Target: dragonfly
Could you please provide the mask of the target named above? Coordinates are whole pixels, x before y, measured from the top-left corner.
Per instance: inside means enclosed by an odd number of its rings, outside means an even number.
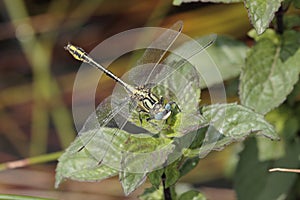
[[[173,104],[180,110],[176,102],[172,101],[168,102],[164,104],[164,97],[159,97],[152,92],[151,89],[144,86],[138,86],[134,87],[134,86],[128,84],[98,63],[88,54],[80,47],[73,45],[69,43],[65,48],[74,58],[85,63],[87,63],[96,68],[102,71],[111,78],[123,87],[130,95],[131,99],[137,102],[138,108],[139,113],[143,112],[148,114],[147,121],[149,121],[153,119],[158,120],[165,120],[170,117],[172,111],[171,110]],[[142,119],[139,114],[139,120],[142,125]]]
[[[126,91],[129,96],[130,101],[134,102],[140,123],[142,127],[144,123],[141,114],[146,115],[146,123],[150,123],[154,125],[153,120],[160,121],[167,121],[173,113],[180,112],[182,111],[176,102],[171,100],[166,101],[164,96],[157,95],[153,90],[153,86],[148,83],[153,76],[159,72],[159,65],[163,60],[169,50],[182,31],[183,25],[183,21],[178,21],[158,37],[148,48],[138,62],[138,64],[150,63],[154,63],[154,64],[143,84],[136,86],[129,84],[114,74],[99,63],[95,61],[96,60],[80,47],[74,45],[70,43],[65,46],[65,48],[75,59],[88,64],[100,70],[105,74],[112,79]],[[110,110],[100,119],[97,119],[101,122],[96,126],[101,127],[107,126],[110,121],[114,119],[117,114],[121,112],[123,105],[119,105]],[[194,56],[210,46],[214,41],[216,37],[212,37],[212,39],[207,41],[201,48],[192,53],[190,57]],[[185,65],[189,61],[185,60],[174,67],[172,72],[165,75],[161,82],[166,79]],[[89,138],[83,142],[85,144],[77,151],[80,151],[86,147],[88,143],[92,141],[96,134],[96,132],[91,134]],[[125,120],[121,122],[120,129],[116,129],[111,139],[112,140],[125,125],[127,121]],[[100,159],[99,163],[101,163],[107,151],[106,150],[101,159],[98,155],[97,159]],[[154,48],[159,45],[160,49]],[[100,108],[105,108],[100,106]]]

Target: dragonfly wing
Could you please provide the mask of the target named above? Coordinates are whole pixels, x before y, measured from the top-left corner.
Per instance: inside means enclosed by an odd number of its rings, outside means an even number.
[[[174,70],[171,72],[169,72],[169,74],[164,76],[164,77],[161,81],[170,77],[172,74],[181,69],[185,67],[184,66],[190,62],[189,60],[193,58],[194,56],[198,55],[214,43],[217,37],[217,35],[216,34],[212,34],[202,38],[201,40],[195,41],[194,40],[190,41],[189,41],[173,51],[173,54],[171,54],[164,60],[163,64],[170,66]],[[187,74],[189,74],[188,73],[184,73]],[[193,74],[189,73],[190,74],[192,75]]]
[[[128,118],[123,116],[124,109],[131,104],[129,99],[118,104],[114,105],[114,103],[110,96],[102,102],[87,120],[83,128],[80,132],[78,136],[84,146],[80,149],[87,151],[96,162],[91,166],[87,167],[93,168],[101,164],[108,166],[114,169],[133,172],[133,170],[137,170],[136,172],[150,171],[157,167],[162,165],[174,147],[171,142],[166,139],[157,140],[149,136],[147,131],[143,132],[144,129],[139,131],[140,134],[133,134],[126,130],[128,129],[133,130],[128,125]],[[157,152],[155,147],[157,146],[163,149]],[[161,159],[156,159],[158,155]],[[132,101],[133,106],[136,104]]]
[[[127,104],[126,102],[122,103],[121,105],[112,107],[111,104],[111,98],[109,97],[102,101],[99,105],[95,111],[89,116],[80,132],[77,134],[80,140],[82,145],[83,146],[75,151],[80,151],[84,149],[88,150],[91,155],[100,162],[100,160],[104,158],[106,153],[103,152],[103,150],[108,149],[112,140],[125,125],[127,121],[126,119],[121,122],[117,124],[115,120],[116,117]],[[97,150],[102,149],[101,152]],[[109,132],[108,129],[112,129]],[[119,126],[119,128],[115,127]]]
[[[153,79],[158,85],[162,85],[166,88],[170,88],[177,97],[177,103],[182,106],[182,109],[191,111],[196,108],[199,102],[200,96],[200,83],[201,77],[200,72],[196,65],[193,65],[190,61],[194,56],[201,55],[201,51],[202,52],[211,45],[213,44],[216,39],[216,35],[212,34],[203,38],[200,42],[192,40],[184,44],[178,48],[172,51],[173,54],[171,54],[163,61],[163,65],[158,66],[157,68],[161,67],[165,70],[160,70]],[[171,96],[164,93],[164,97]],[[197,65],[201,65],[201,63],[197,63]]]
[[[124,106],[126,106],[126,102],[125,102],[117,107],[118,106],[114,106],[112,109],[111,102],[111,97],[108,97],[100,103],[94,112],[89,116],[84,125],[82,129],[79,133],[79,135],[81,135],[83,131],[84,132],[95,129],[100,129],[98,128],[106,126],[110,127],[114,127],[115,126],[114,117],[121,111]]]
[[[145,51],[142,57],[138,60],[137,65],[140,65],[150,63],[158,63],[160,62],[167,51],[174,42],[180,33],[183,27],[183,23],[182,21],[178,21],[174,24],[161,35],[151,43],[147,49]]]
[[[201,40],[196,41],[189,38],[185,38],[184,36],[180,37],[184,43],[179,47],[175,49],[172,46],[172,54],[168,55],[162,62],[162,66],[156,63],[154,67],[151,64],[143,66],[136,70],[133,74],[143,74],[148,75],[140,78],[141,83],[137,85],[146,85],[150,84],[159,85],[163,85],[164,88],[172,88],[174,94],[185,94],[185,96],[190,96],[186,93],[182,93],[181,91],[184,91],[186,86],[188,82],[192,82],[193,87],[190,87],[191,94],[195,95],[194,88],[200,88],[200,74],[198,69],[189,62],[194,57],[198,55],[202,55],[201,53],[211,45],[213,44],[217,36],[214,34],[212,34],[201,38]],[[166,93],[157,93],[158,96],[162,96],[166,98],[173,96],[165,92]],[[154,49],[147,49],[148,53]],[[195,106],[191,104],[185,103],[185,105]],[[171,33],[166,32],[167,35]],[[156,42],[160,40],[154,41]]]
[[[174,24],[164,32],[148,46],[141,58],[138,60],[136,65],[138,66],[146,64],[151,64],[152,66],[153,71],[156,67],[162,60],[168,51],[179,35],[182,30],[183,26],[183,22],[182,21],[178,21]],[[143,85],[147,84],[150,79],[152,72],[147,76],[143,78],[146,78],[144,79],[142,84],[140,83],[137,85]]]

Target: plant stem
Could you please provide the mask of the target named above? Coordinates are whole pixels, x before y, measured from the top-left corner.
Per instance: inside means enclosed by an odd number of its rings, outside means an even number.
[[[284,31],[284,24],[283,20],[284,14],[287,10],[289,6],[290,5],[286,5],[282,4],[281,5],[278,10],[275,14],[276,18],[276,29],[277,33],[282,34]]]
[[[166,183],[165,185],[166,177],[165,173],[163,173],[162,176],[163,191],[164,195],[164,200],[172,200],[171,192],[170,187],[167,187],[166,189]]]
[[[276,23],[277,27],[275,28],[277,28],[277,32],[280,34],[284,33],[283,32],[283,28],[284,30],[283,25],[283,14],[284,12],[282,7],[281,5],[279,9],[276,13]]]
[[[39,164],[54,161],[56,161],[62,153],[63,152],[56,152],[48,154],[32,157],[20,160],[3,163],[0,164],[0,171],[6,170],[9,169],[13,169],[28,166],[28,165]]]
[[[52,200],[54,199],[44,198],[39,197],[27,196],[16,195],[8,194],[0,194],[0,200],[17,200],[15,199],[22,200]]]

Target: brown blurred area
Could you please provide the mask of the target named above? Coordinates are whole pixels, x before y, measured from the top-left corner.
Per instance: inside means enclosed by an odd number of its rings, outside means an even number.
[[[93,0],[89,1],[71,0],[7,0],[0,2],[0,126],[0,162],[2,163],[64,150],[76,136],[72,115],[72,87],[80,63],[72,58],[63,48],[67,43],[71,42],[90,51],[99,43],[109,37],[120,32],[137,27],[152,26],[168,27],[178,20],[182,20],[184,24],[183,33],[195,37],[211,33],[230,35],[235,38],[244,39],[250,26],[243,4],[220,4],[196,3],[184,4],[178,7],[173,6],[171,0],[153,0],[149,1],[131,0],[124,1],[108,0]],[[56,161],[49,163],[27,166],[20,169],[4,170],[0,172],[0,193],[21,194],[60,199],[133,199],[143,192],[142,188],[136,191],[129,197],[123,197],[121,186],[116,177],[99,183],[81,183],[68,181],[57,190],[53,189]],[[214,153],[206,159],[190,174],[183,178],[183,182],[196,184],[225,178],[224,172],[226,156],[230,153],[224,150],[223,154]],[[210,185],[202,189],[212,199],[220,199],[217,194],[221,195],[223,199],[234,199],[234,191],[227,189],[216,189]],[[115,83],[108,78],[101,80],[102,89],[97,96],[98,103],[109,94]],[[118,75],[122,75],[128,68],[129,58],[125,57],[111,70]],[[89,78],[85,80],[88,84]]]

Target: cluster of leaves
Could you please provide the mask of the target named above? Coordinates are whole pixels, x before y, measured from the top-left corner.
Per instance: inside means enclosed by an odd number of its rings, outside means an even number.
[[[300,69],[300,33],[294,28],[300,25],[300,16],[285,15],[285,11],[289,5],[299,6],[299,0],[284,0],[245,0],[245,5],[248,11],[250,19],[256,31],[248,33],[257,43],[250,49],[243,43],[221,36],[208,51],[218,66],[224,80],[239,76],[239,94],[241,105],[235,104],[216,104],[205,106],[201,109],[201,117],[197,118],[202,127],[191,128],[189,132],[179,137],[160,137],[146,138],[130,134],[123,130],[118,132],[118,136],[114,136],[115,128],[87,129],[77,138],[60,158],[57,168],[56,181],[56,187],[66,178],[82,181],[99,181],[118,174],[126,195],[130,193],[143,183],[147,177],[153,186],[140,196],[141,199],[171,199],[206,199],[203,195],[196,191],[189,191],[176,198],[175,185],[179,178],[189,172],[208,151],[222,149],[230,143],[243,140],[248,136],[254,133],[265,137],[248,140],[245,144],[245,148],[241,154],[235,177],[235,186],[239,199],[276,199],[287,196],[297,180],[295,174],[284,175],[280,174],[268,174],[266,169],[276,166],[282,165],[286,167],[295,168],[299,167],[298,157],[300,150],[297,137],[299,118],[300,105],[297,101],[297,97],[300,91],[300,84],[298,80]],[[150,162],[145,162],[137,157],[129,158],[121,152],[103,150],[99,147],[111,142],[114,137],[114,147],[122,147],[127,151],[135,151],[139,153],[148,153],[158,148],[162,149],[159,154],[148,157],[154,164],[158,155],[164,167],[153,170],[147,168]],[[102,157],[94,157],[93,152],[105,151],[101,155],[105,155],[107,160],[116,160],[118,167],[114,168],[101,162]],[[204,133],[217,137],[214,143],[205,142]],[[99,139],[94,142],[89,142],[89,146],[80,151],[78,151],[92,136]],[[239,0],[210,0],[210,2],[222,2],[226,3],[239,2]],[[138,164],[143,171],[134,174],[131,169]],[[188,146],[179,147],[185,140],[190,140],[194,141]],[[264,139],[278,140],[277,132],[281,137],[281,142],[274,142]],[[174,0],[174,3],[188,2],[190,0]],[[273,19],[274,28],[267,28]],[[224,118],[221,126],[215,123]],[[180,112],[177,117],[184,120],[185,116],[180,117]],[[276,127],[271,126],[268,121],[272,122]],[[169,162],[170,157],[174,157],[173,161]],[[175,156],[177,152],[181,156]]]

